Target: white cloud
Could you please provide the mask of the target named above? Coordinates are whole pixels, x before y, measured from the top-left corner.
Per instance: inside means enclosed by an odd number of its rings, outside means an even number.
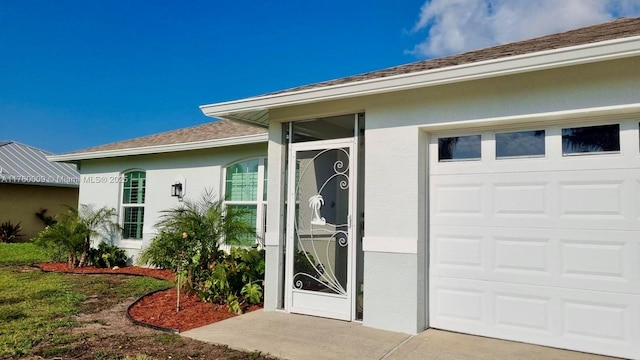
[[[419,17],[411,32],[415,34],[426,34],[426,39],[418,44],[409,52],[419,57],[435,57],[457,53],[554,33],[605,22],[623,16],[631,17],[640,16],[640,1],[636,0],[427,0],[421,9]]]

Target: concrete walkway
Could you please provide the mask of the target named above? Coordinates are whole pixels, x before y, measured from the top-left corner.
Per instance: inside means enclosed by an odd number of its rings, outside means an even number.
[[[482,359],[550,359],[603,360],[612,358],[539,346],[430,329],[414,336],[369,328],[361,324],[279,312],[265,312],[261,310],[181,333],[183,336],[207,342],[225,345],[235,349],[252,352],[257,351],[277,357],[291,360],[352,359],[436,359],[459,360]]]

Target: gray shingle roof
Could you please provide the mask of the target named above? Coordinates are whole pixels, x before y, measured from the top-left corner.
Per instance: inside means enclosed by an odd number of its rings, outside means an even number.
[[[46,158],[47,155],[52,155],[51,153],[26,145],[13,141],[0,141],[0,183],[22,184],[29,185],[41,185],[67,187],[79,187],[79,174],[75,165],[63,163],[55,163],[49,162]]]
[[[245,125],[226,120],[221,120],[196,126],[165,132],[123,141],[75,151],[70,153],[88,153],[100,151],[131,149],[153,146],[179,144],[196,142],[261,134],[265,134],[267,130],[263,128]]]
[[[317,83],[310,84],[274,92],[264,95],[272,95],[361,81],[429,70],[519,55],[593,43],[627,37],[640,36],[640,18],[621,18],[616,20],[601,24],[526,40],[463,53],[440,58],[425,60],[375,71]]]

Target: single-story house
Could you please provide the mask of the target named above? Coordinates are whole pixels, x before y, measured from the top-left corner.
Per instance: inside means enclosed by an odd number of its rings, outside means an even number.
[[[0,223],[9,222],[13,225],[21,224],[21,241],[27,241],[35,236],[46,226],[44,221],[35,214],[40,213],[42,218],[53,217],[60,212],[65,210],[64,205],[76,206],[78,201],[79,175],[74,164],[56,163],[51,163],[47,159],[52,153],[14,141],[0,141]]]
[[[123,229],[122,237],[114,240],[114,244],[126,250],[134,262],[140,250],[151,241],[157,231],[155,227],[164,211],[178,206],[185,198],[197,200],[208,191],[212,191],[217,199],[225,199],[225,206],[242,206],[249,209],[256,222],[258,234],[262,234],[264,221],[256,221],[264,218],[266,205],[265,197],[256,195],[264,193],[267,144],[267,134],[265,129],[236,123],[225,119],[201,125],[105,145],[61,155],[51,156],[50,160],[76,163],[80,174],[80,184],[79,203],[116,209]]]
[[[192,196],[205,186],[220,187],[226,197],[235,186],[234,173],[240,173],[237,203],[233,194],[229,204],[254,205],[264,234],[267,262],[265,310],[292,312],[360,322],[365,326],[413,334],[428,327],[608,355],[640,359],[640,335],[640,18],[623,18],[605,24],[290,89],[261,96],[201,106],[207,116],[266,129],[269,134],[249,135],[228,138],[154,146],[141,141],[143,147],[120,150],[109,147],[49,158],[56,161],[78,161],[82,177],[80,201],[109,204],[121,208],[126,233],[144,239],[152,234],[153,211],[168,206],[171,184],[181,182]],[[125,187],[84,182],[84,178],[129,176],[147,181],[147,197],[132,205]],[[233,168],[245,159],[260,159],[250,167]],[[143,211],[144,225],[132,220]]]

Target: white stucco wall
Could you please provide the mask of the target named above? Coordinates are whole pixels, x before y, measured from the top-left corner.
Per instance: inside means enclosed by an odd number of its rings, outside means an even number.
[[[538,120],[541,114],[556,113],[545,121],[574,119],[581,120],[591,115],[586,109],[598,109],[640,103],[640,57],[521,74],[365,97],[295,106],[270,110],[271,132],[276,134],[282,122],[310,119],[333,115],[366,112],[365,143],[365,236],[363,242],[365,254],[364,277],[364,325],[400,332],[415,333],[429,325],[426,309],[428,301],[426,272],[428,268],[427,196],[428,178],[426,143],[431,126],[468,122],[479,125],[493,125]],[[281,189],[276,189],[284,164],[281,158],[270,159],[269,184],[269,196],[283,193]],[[275,234],[268,238],[267,251],[281,251],[284,239],[281,232],[276,240]],[[268,224],[281,224],[283,213],[269,212]],[[281,287],[267,282],[266,298],[276,299],[272,292],[282,291]],[[281,145],[272,142],[272,154],[281,154]],[[267,263],[268,270],[276,268],[277,264]],[[280,259],[267,255],[268,262]]]
[[[222,196],[223,182],[222,175],[224,167],[245,159],[267,156],[267,143],[203,150],[149,155],[133,156],[105,159],[82,161],[80,165],[81,181],[79,199],[79,204],[93,204],[98,207],[106,206],[116,208],[120,218],[121,210],[122,185],[118,181],[124,171],[138,169],[146,171],[145,215],[142,240],[128,240],[116,239],[115,244],[125,249],[134,260],[140,249],[152,239],[156,232],[155,224],[159,221],[162,211],[180,205],[178,198],[170,196],[171,185],[180,177],[185,179],[185,199],[199,199],[206,190],[212,190],[216,196]]]

